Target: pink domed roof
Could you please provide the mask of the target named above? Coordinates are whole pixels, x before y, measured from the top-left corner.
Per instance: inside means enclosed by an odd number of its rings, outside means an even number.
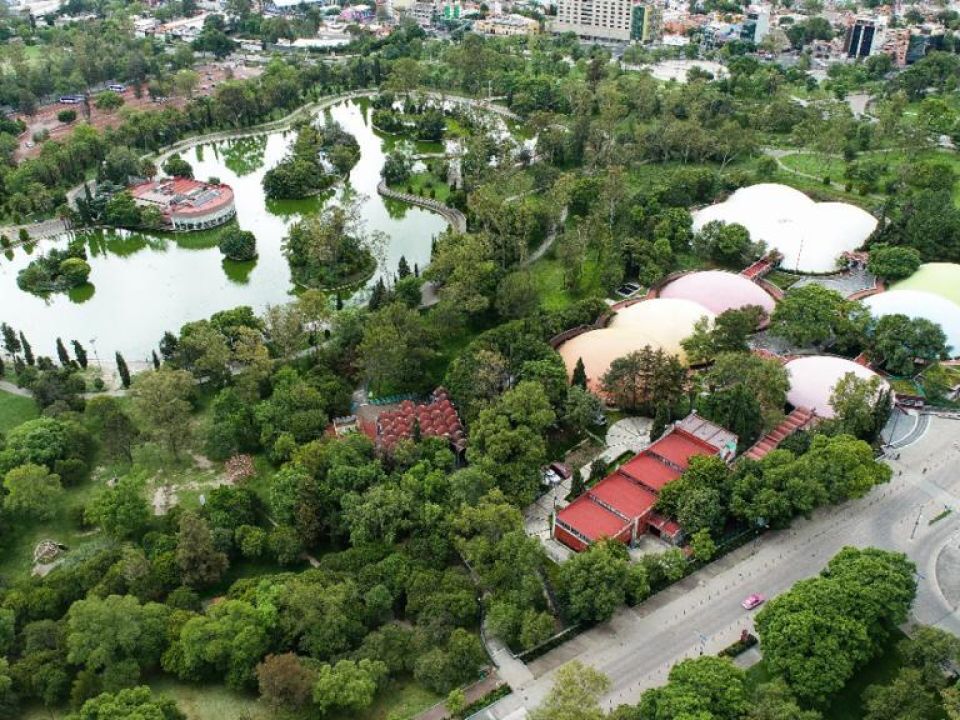
[[[828,356],[810,356],[793,359],[785,365],[791,385],[787,395],[788,402],[795,407],[807,407],[823,418],[832,418],[835,412],[830,404],[830,398],[837,383],[850,372],[862,379],[869,379],[878,375],[874,371],[859,364],[843,358]]]
[[[773,312],[775,301],[762,287],[741,275],[719,270],[697,272],[689,273],[667,284],[660,292],[660,297],[691,300],[707,308],[716,314],[751,305],[759,305],[768,314]]]

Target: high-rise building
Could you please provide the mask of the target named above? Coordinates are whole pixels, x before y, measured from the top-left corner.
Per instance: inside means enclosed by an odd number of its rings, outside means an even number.
[[[845,42],[845,50],[848,57],[853,58],[860,58],[869,56],[872,50],[874,39],[878,32],[878,29],[874,20],[858,18],[848,27]]]
[[[662,35],[662,9],[651,4],[639,3],[635,0],[558,0],[556,18],[551,25],[552,32],[559,33],[572,32],[585,39],[650,42]]]
[[[625,41],[629,40],[632,15],[633,0],[558,0],[556,20],[552,23],[552,31],[556,33],[573,32],[582,38]]]

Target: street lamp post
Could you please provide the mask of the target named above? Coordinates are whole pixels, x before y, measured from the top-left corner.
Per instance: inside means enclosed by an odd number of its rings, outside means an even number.
[[[98,354],[96,347],[96,337],[90,339],[90,343],[93,350],[95,359],[97,363],[98,368],[102,373],[102,365],[100,360]]]

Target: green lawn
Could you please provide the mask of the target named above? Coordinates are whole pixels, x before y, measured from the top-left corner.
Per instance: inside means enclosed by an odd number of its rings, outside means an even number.
[[[259,702],[255,694],[233,691],[221,685],[196,685],[183,682],[167,677],[160,677],[148,683],[154,691],[173,699],[188,720],[277,720],[278,714]],[[441,697],[419,686],[411,680],[390,681],[377,696],[374,703],[366,712],[330,716],[330,720],[403,720],[411,718],[440,701]],[[69,714],[66,709],[47,710],[42,708],[34,708],[24,715],[24,720],[62,720]],[[289,720],[306,720],[309,716],[284,715]]]
[[[821,178],[826,175],[835,181],[843,181],[846,165],[842,158],[831,157],[818,153],[810,153],[802,152],[784,156],[781,160],[784,165],[793,170]]]
[[[394,189],[429,198],[433,198],[444,203],[451,193],[451,189],[444,180],[429,172],[413,173],[406,183],[393,186]],[[431,189],[433,193],[431,196]]]
[[[22,423],[38,416],[36,405],[32,398],[15,395],[4,391],[0,391],[0,433],[5,433]]]
[[[799,280],[799,276],[777,270],[773,270],[765,276],[768,281],[785,291],[791,287],[795,283]]]
[[[77,487],[68,488],[56,504],[53,515],[49,520],[15,523],[11,531],[6,534],[6,540],[0,552],[0,577],[12,580],[19,580],[30,575],[33,565],[33,550],[40,541],[48,539],[64,544],[72,553],[88,543],[102,541],[98,533],[82,529],[71,514],[73,508],[84,505],[97,489],[94,481],[88,481]]]
[[[858,159],[872,159],[882,161],[889,166],[883,175],[879,184],[881,189],[887,181],[897,179],[899,167],[908,161],[931,160],[948,163],[960,176],[960,155],[954,152],[932,149],[917,153],[910,153],[899,150],[893,150],[889,152],[873,152],[861,154]],[[799,152],[781,157],[781,162],[788,168],[820,178],[827,174],[834,182],[846,182],[846,162],[841,158],[828,156],[814,152]],[[960,207],[960,182],[954,189],[954,203]],[[820,184],[821,189],[826,190],[826,187]],[[788,173],[782,174],[789,177]]]
[[[530,266],[531,273],[540,298],[540,304],[546,310],[561,310],[582,299],[604,295],[600,283],[600,268],[595,256],[591,254],[586,261],[576,288],[568,289],[565,284],[564,269],[560,261],[548,254]]]

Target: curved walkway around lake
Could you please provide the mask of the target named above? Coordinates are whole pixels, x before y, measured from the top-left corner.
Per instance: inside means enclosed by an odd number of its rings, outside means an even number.
[[[343,101],[377,95],[381,91],[374,89],[366,89],[330,96],[302,106],[280,119],[245,128],[238,128],[185,138],[154,153],[145,154],[145,159],[155,156],[155,164],[159,166],[171,155],[183,152],[197,145],[247,137],[288,129],[298,119],[326,109]],[[30,235],[30,241],[52,238],[70,229],[62,219],[47,219],[24,225],[0,226],[0,234],[6,234],[11,241],[11,247],[19,245],[18,236],[21,229],[25,229]],[[470,105],[518,122],[521,118],[506,107],[482,100],[428,90],[423,90],[422,94],[444,101],[450,101]],[[436,211],[457,227],[454,221],[445,212],[419,202],[407,201]],[[81,183],[66,194],[72,203],[83,187]]]
[[[436,200],[394,190],[388,187],[385,180],[381,179],[377,187],[378,193],[385,197],[416,205],[440,214],[460,233],[466,232],[467,223],[465,215],[459,210],[446,205]]]

